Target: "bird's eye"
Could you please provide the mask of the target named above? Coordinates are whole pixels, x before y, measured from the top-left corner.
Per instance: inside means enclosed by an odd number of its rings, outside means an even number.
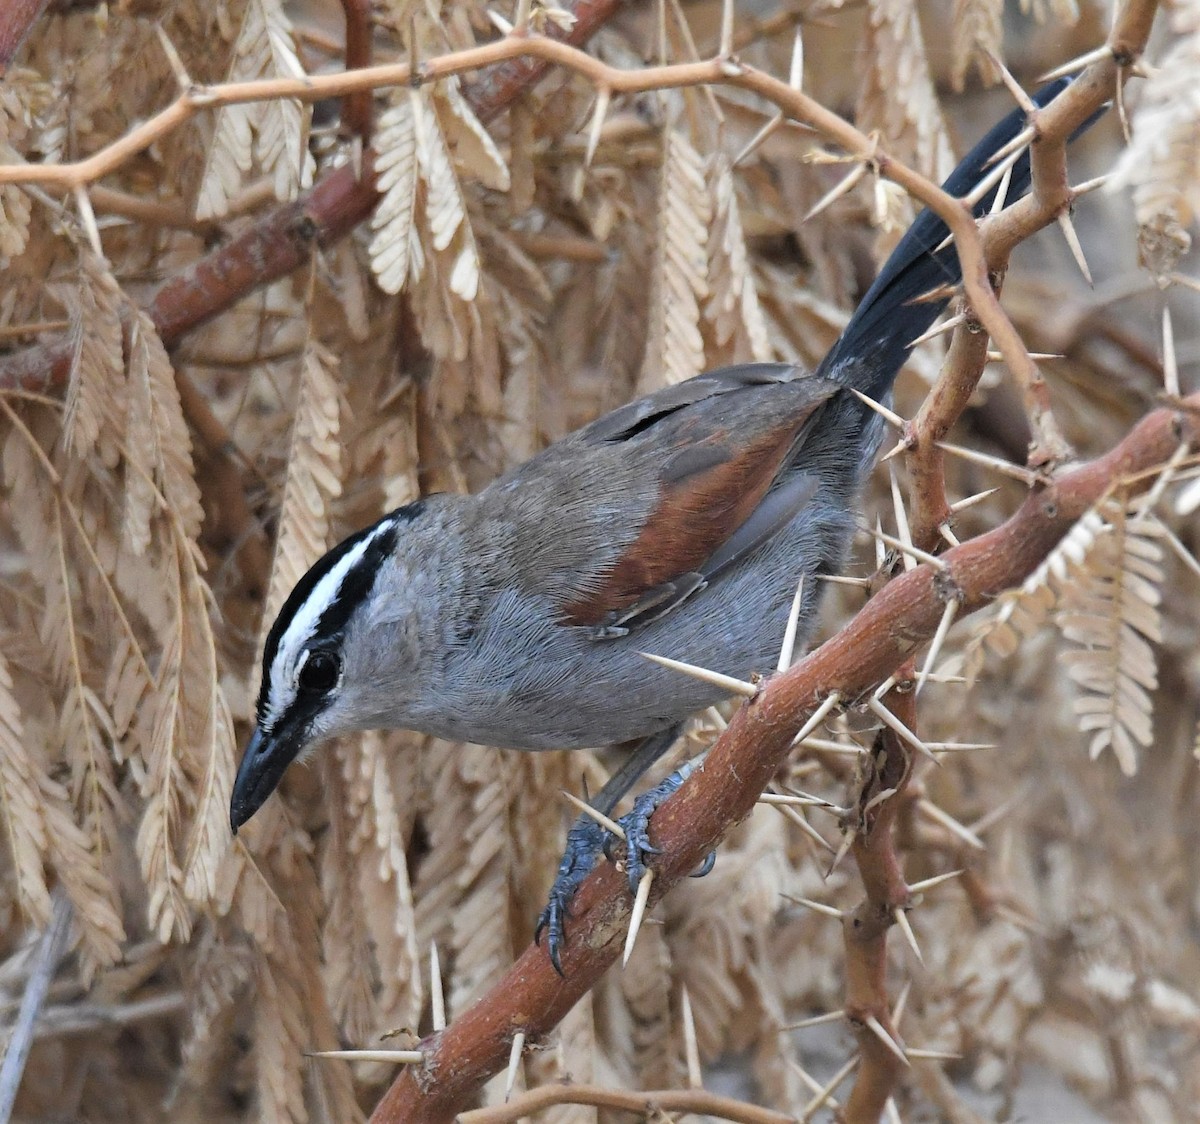
[[[316,651],[310,653],[300,670],[297,681],[300,689],[309,693],[322,694],[328,693],[337,684],[340,674],[340,661],[335,654],[323,651]]]

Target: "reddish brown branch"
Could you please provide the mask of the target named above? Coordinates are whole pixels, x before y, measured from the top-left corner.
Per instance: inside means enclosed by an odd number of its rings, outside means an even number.
[[[7,0],[0,8],[0,79],[5,75],[9,66],[16,56],[29,32],[46,7],[49,0]]]
[[[1019,511],[1003,525],[946,553],[944,574],[923,565],[894,580],[837,634],[790,671],[773,679],[759,696],[742,707],[702,767],[652,818],[653,841],[665,849],[653,883],[652,903],[690,873],[733,825],[749,814],[757,798],[790,753],[792,736],[820,701],[835,690],[848,699],[858,698],[894,671],[936,632],[949,588],[962,597],[962,612],[975,611],[1023,580],[1046,556],[1078,518],[1119,479],[1167,461],[1182,439],[1195,448],[1200,434],[1200,394],[1184,400],[1184,413],[1160,409],[1149,415],[1111,452],[1031,494]],[[373,1124],[443,1124],[471,1105],[482,1084],[506,1064],[513,1035],[522,1029],[530,1039],[546,1035],[619,956],[629,913],[629,894],[622,875],[607,863],[588,879],[573,902],[573,922],[563,960],[565,980],[554,973],[544,949],[531,945],[494,987],[447,1029],[422,1042],[425,1060],[399,1077],[374,1111]]]
[[[868,760],[858,803],[861,820],[852,847],[867,898],[843,920],[847,983],[845,1012],[855,1030],[861,1059],[852,1091],[842,1114],[846,1124],[872,1124],[881,1119],[888,1097],[892,1096],[905,1066],[868,1023],[870,1018],[898,1043],[901,1038],[893,1025],[886,983],[888,930],[893,924],[896,911],[908,907],[910,895],[896,848],[894,826],[912,771],[912,752],[891,729],[882,729]],[[911,690],[892,689],[882,701],[909,730],[917,730],[915,696]],[[915,670],[910,659],[896,677],[900,682],[911,683]],[[891,795],[873,804],[881,794],[891,791]]]
[[[347,71],[370,66],[372,61],[371,16],[370,0],[342,0],[345,22],[345,41],[344,64]],[[373,96],[371,90],[358,90],[347,95],[343,100],[342,111],[343,126],[352,135],[360,138],[364,145],[369,143],[372,125]]]

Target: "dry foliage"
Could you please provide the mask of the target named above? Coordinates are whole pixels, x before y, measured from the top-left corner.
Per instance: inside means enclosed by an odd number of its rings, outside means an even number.
[[[786,126],[735,167],[733,159],[768,116],[745,95],[697,89],[601,99],[583,79],[552,73],[499,119],[482,123],[458,79],[379,94],[374,135],[381,202],[357,237],[314,253],[307,272],[256,290],[168,354],[138,302],[260,211],[356,156],[355,143],[313,126],[309,106],[278,100],[224,107],[128,160],[92,196],[94,231],[72,197],[0,186],[0,346],[14,350],[63,331],[72,345],[64,395],[0,391],[4,579],[0,591],[0,885],[6,1009],[14,1013],[27,974],[27,936],[48,924],[56,885],[73,904],[73,944],[51,991],[17,1106],[23,1120],[359,1120],[390,1077],[382,1066],[308,1061],[304,1053],[430,1029],[429,952],[437,944],[451,1019],[491,984],[528,940],[571,818],[557,791],[603,778],[595,755],[524,755],[391,733],[325,748],[234,842],[226,821],[231,778],[251,720],[260,636],[296,578],[337,538],[422,491],[473,487],[629,395],[728,361],[820,358],[868,276],[876,225],[892,226],[906,199],[869,179],[803,227],[806,209],[847,171],[816,159],[820,141]],[[1193,468],[1183,460],[1147,503],[1115,492],[975,630],[954,629],[943,663],[971,665],[971,685],[928,684],[921,733],[931,741],[997,742],[995,750],[944,754],[898,822],[910,881],[966,867],[911,915],[926,965],[897,956],[893,983],[913,980],[902,1032],[908,1043],[962,1054],[902,1086],[900,1117],[966,1119],[962,1091],[996,1093],[1003,1113],[1032,1062],[1048,1068],[1116,1119],[1191,1119],[1200,1098],[1197,781],[1200,624]],[[796,910],[788,897],[852,901],[856,882],[788,816],[763,806],[726,843],[713,874],[670,895],[623,973],[614,970],[523,1065],[526,1086],[561,1079],[651,1089],[684,1084],[681,992],[689,994],[702,1061],[738,1056],[758,1102],[796,1113],[811,1095],[795,1064],[820,1069],[807,1039],[779,1028],[842,1003],[840,933],[824,918]],[[1045,365],[1063,427],[1084,453],[1106,448],[1157,393],[1157,299],[1139,300],[1133,232],[1160,278],[1180,269],[1196,207],[1198,4],[1178,0],[1154,77],[1127,92],[1134,142],[1104,130],[1088,152],[1134,186],[1136,221],[1122,195],[1079,204],[1081,235],[1115,228],[1125,240],[1089,293],[1049,232],[1040,271],[1013,270],[1004,298],[1031,348],[1063,356]],[[295,75],[341,64],[323,27],[340,25],[340,9],[272,0],[55,6],[39,20],[0,91],[0,163],[78,159],[159,108],[178,78],[158,30],[197,82]],[[994,80],[993,51],[1029,84],[1047,58],[1032,48],[1045,29],[989,0],[941,5],[925,24],[904,0],[873,1],[806,27],[805,89],[876,131],[890,151],[931,175],[1007,106],[1006,95],[949,97],[972,72]],[[630,11],[594,43],[607,61],[689,60],[718,34],[718,4]],[[376,47],[384,57],[432,56],[488,34],[482,2],[376,3]],[[844,805],[868,718],[840,718],[782,779]],[[1002,378],[990,378],[956,440],[1018,452],[1028,439]],[[1060,2],[1032,4],[1065,55],[1090,49],[1105,13]],[[1013,482],[957,520],[960,539],[999,522],[1020,497]],[[937,362],[937,342],[917,352],[897,396],[910,417]],[[748,36],[744,56],[786,75],[791,36]],[[994,483],[978,466],[953,463],[948,475],[961,496]],[[544,1116],[568,1124],[619,1119],[607,1110],[571,1105]],[[862,595],[839,587],[829,593],[829,628],[856,608]],[[926,804],[985,835],[981,852]],[[867,502],[892,524],[890,493],[882,482]],[[265,537],[274,545],[270,571],[252,563]],[[834,848],[839,833],[807,813]]]

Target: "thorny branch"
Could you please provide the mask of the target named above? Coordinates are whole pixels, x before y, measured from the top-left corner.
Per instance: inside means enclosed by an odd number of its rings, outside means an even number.
[[[941,571],[925,563],[893,580],[842,630],[740,709],[697,773],[659,809],[653,820],[653,842],[664,850],[653,881],[651,905],[689,874],[751,808],[791,751],[793,735],[824,698],[835,692],[844,699],[858,699],[891,674],[933,635],[942,616],[948,589],[961,598],[963,614],[982,608],[1003,591],[1019,584],[1096,501],[1129,476],[1167,462],[1182,441],[1195,450],[1200,439],[1200,393],[1181,400],[1179,410],[1159,409],[1148,415],[1111,452],[1035,490],[1006,523],[945,553]],[[523,1030],[529,1040],[547,1034],[620,955],[631,904],[623,875],[606,863],[585,882],[573,902],[573,932],[562,961],[566,978],[558,977],[543,950],[531,945],[489,992],[444,1030],[421,1043],[425,1059],[398,1078],[372,1115],[373,1124],[441,1124],[469,1106],[481,1085],[506,1064],[513,1035]]]

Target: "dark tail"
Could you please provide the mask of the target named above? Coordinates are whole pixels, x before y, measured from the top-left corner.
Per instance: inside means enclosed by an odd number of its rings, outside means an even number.
[[[825,358],[818,373],[882,400],[911,351],[911,343],[929,329],[948,303],[948,299],[917,301],[921,296],[942,285],[956,285],[962,280],[959,261],[953,244],[942,245],[950,231],[932,211],[921,211],[884,265],[837,342]],[[1017,109],[995,125],[958,165],[942,186],[954,197],[967,194],[992,171],[990,159],[1025,127],[1025,114]],[[1028,192],[1032,177],[1027,151],[1013,166],[1006,197],[1007,206]],[[1066,77],[1046,85],[1032,97],[1037,106],[1046,105],[1071,82]],[[989,212],[996,196],[998,184],[974,207],[977,217]],[[1079,129],[1084,132],[1099,114]]]

